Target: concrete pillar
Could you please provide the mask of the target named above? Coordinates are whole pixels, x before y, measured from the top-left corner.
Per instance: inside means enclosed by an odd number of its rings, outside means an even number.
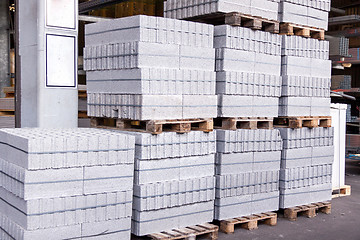
[[[4,86],[5,87],[10,86],[9,61],[10,61],[9,56],[9,5],[7,0],[4,0],[0,1],[0,97],[4,97],[4,94],[2,90]]]
[[[77,127],[78,109],[77,86],[77,58],[78,12],[78,0],[17,0],[16,12],[17,16],[17,77],[17,81],[20,81],[16,94],[18,107],[16,108],[20,110],[20,127],[64,128]]]

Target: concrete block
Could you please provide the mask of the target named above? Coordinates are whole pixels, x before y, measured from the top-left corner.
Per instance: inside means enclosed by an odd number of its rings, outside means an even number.
[[[218,220],[222,220],[232,218],[238,217],[247,216],[252,214],[252,195],[242,195],[244,196],[239,196],[224,198],[216,199],[215,202],[215,210],[214,219]]]

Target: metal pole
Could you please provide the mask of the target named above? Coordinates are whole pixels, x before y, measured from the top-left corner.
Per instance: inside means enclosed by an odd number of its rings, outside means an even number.
[[[19,47],[20,43],[19,38],[19,9],[16,9],[19,4],[20,0],[15,0],[15,33],[14,37],[15,41],[15,127],[20,129],[21,125],[21,99],[22,101],[21,94],[21,59],[19,53]]]
[[[3,87],[7,87],[10,86],[10,60],[9,53],[10,49],[9,40],[9,3],[7,0],[4,0],[0,1],[0,97],[4,97],[3,88]]]

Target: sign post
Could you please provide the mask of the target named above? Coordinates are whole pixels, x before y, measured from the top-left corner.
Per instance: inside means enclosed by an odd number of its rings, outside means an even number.
[[[16,80],[18,84],[16,95],[17,110],[20,110],[19,120],[16,127],[66,128],[77,127],[78,111],[77,82],[77,65],[78,51],[77,46],[78,24],[78,0],[17,0],[16,10],[17,18],[17,67]]]

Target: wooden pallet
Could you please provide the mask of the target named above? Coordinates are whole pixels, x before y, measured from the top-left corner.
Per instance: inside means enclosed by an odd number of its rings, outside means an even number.
[[[174,229],[170,231],[165,231],[160,233],[156,233],[148,235],[146,236],[154,240],[177,240],[182,239],[189,240],[193,240],[197,239],[198,236],[204,238],[204,237],[207,239],[214,240],[218,239],[218,226],[207,223],[188,227],[180,229]]]
[[[277,225],[277,214],[273,212],[269,212],[267,213],[260,214],[256,214],[249,216],[236,218],[224,220],[220,221],[220,231],[229,234],[234,232],[235,225],[239,225],[243,228],[250,230],[257,229],[258,227],[258,223],[261,221],[268,225],[273,226]]]
[[[332,198],[342,197],[346,196],[350,196],[351,194],[351,186],[349,185],[345,185],[339,188],[333,188],[332,191]]]
[[[289,208],[284,209],[284,217],[291,221],[296,221],[299,212],[302,215],[304,215],[309,218],[312,218],[316,216],[316,212],[318,211],[322,212],[326,214],[330,214],[331,212],[331,202],[322,202],[318,203],[315,203],[307,205],[305,205]]]
[[[1,110],[0,108],[0,116],[15,116],[15,111],[13,110]]]
[[[301,36],[305,37],[318,39],[320,40],[324,40],[325,38],[325,30],[311,27],[304,26],[296,24],[288,23],[281,23],[280,26],[280,34],[287,35],[294,35]]]
[[[252,118],[240,117],[238,118],[218,118],[214,120],[214,123],[215,127],[222,129],[228,130],[245,129],[273,129],[273,118]]]
[[[331,127],[331,116],[326,116],[324,117],[280,117],[274,118],[274,124],[278,127],[301,128],[304,127],[312,128],[321,127]]]
[[[5,98],[14,98],[15,96],[14,87],[5,87],[4,86],[3,91],[5,94]]]
[[[256,30],[260,30],[269,32],[274,33],[279,33],[279,22],[274,20],[269,20],[261,17],[244,14],[237,12],[232,12],[230,13],[216,13],[188,18],[186,20],[194,21],[199,22],[216,25],[220,25],[225,24],[233,26],[238,26],[247,27]]]
[[[78,111],[78,118],[89,118],[86,111]]]
[[[180,133],[186,133],[192,131],[198,131],[209,132],[213,131],[213,119],[198,119],[176,120],[158,120],[138,121],[122,119],[100,118],[91,118],[91,126],[94,127],[106,128],[123,130],[132,131],[146,132],[154,134],[159,134],[165,131],[175,132]]]

